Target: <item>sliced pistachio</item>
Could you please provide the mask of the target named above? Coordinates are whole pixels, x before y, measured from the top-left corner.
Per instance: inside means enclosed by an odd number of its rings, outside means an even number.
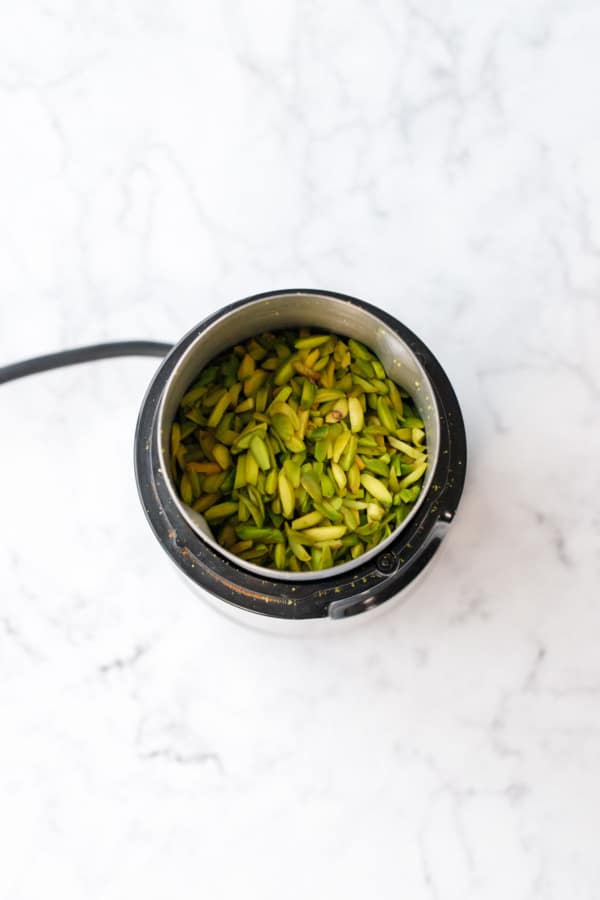
[[[278,480],[279,500],[280,498],[282,512],[285,518],[291,519],[294,513],[295,499],[293,488],[284,471],[280,471]]]
[[[221,472],[222,468],[218,462],[209,462],[203,461],[197,462],[191,461],[193,462],[187,462],[186,467],[188,472],[192,472],[206,474],[217,474]]]
[[[292,522],[292,529],[296,530],[300,530],[318,525],[322,520],[323,516],[320,512],[315,511],[295,519]]]
[[[294,556],[301,562],[310,562],[311,557],[301,542],[301,540],[297,533],[290,529],[286,528],[287,541]]]
[[[401,490],[413,484],[419,480],[424,474],[427,468],[427,463],[421,463],[411,472],[402,479],[399,484]]]
[[[284,536],[280,530],[273,528],[264,528],[251,525],[243,525],[237,527],[235,530],[239,538],[243,540],[260,541],[268,543],[280,543],[284,541]]]
[[[213,456],[216,462],[223,469],[228,469],[231,465],[231,455],[229,450],[224,444],[217,444],[213,449]]]
[[[392,495],[386,486],[377,478],[367,473],[363,473],[360,479],[361,485],[376,499],[385,505],[391,505],[393,499]]]
[[[255,360],[250,354],[246,353],[239,366],[237,372],[237,377],[242,381],[251,376],[255,370]]]
[[[312,472],[307,472],[302,474],[301,479],[301,484],[309,496],[315,501],[322,501],[322,493],[319,481]]]
[[[210,428],[215,428],[219,423],[231,401],[231,395],[226,391],[220,398],[215,405],[206,424]]]
[[[415,459],[421,459],[423,454],[422,449],[417,449],[406,442],[390,436],[388,439],[391,446],[405,454]]]
[[[293,361],[291,357],[286,359],[276,372],[274,376],[273,380],[276,385],[283,385],[293,377],[294,371]]]
[[[206,493],[193,503],[193,509],[198,512],[202,513],[217,502],[221,495],[217,493],[210,494]]]
[[[331,339],[331,335],[313,335],[311,336],[301,338],[295,341],[295,348],[303,350],[308,350],[321,346]]]
[[[250,442],[250,451],[257,463],[260,469],[264,471],[268,470],[271,466],[269,455],[266,444],[259,434],[254,434]]]
[[[333,525],[331,526],[320,526],[307,529],[304,532],[304,536],[316,541],[325,541],[334,540],[341,537],[346,533],[347,527],[344,525],[337,526]]]
[[[360,399],[357,397],[350,397],[348,403],[351,431],[354,433],[360,432],[364,425],[364,417],[363,408]]]
[[[218,520],[227,518],[237,513],[238,507],[238,503],[234,502],[224,502],[220,504],[216,504],[207,509],[204,514],[207,521],[212,522]]]
[[[396,428],[396,422],[390,408],[389,403],[386,397],[379,397],[377,401],[377,414],[381,423],[388,431],[393,432]]]
[[[351,353],[358,359],[368,360],[372,358],[372,354],[370,352],[363,344],[353,338],[348,341],[348,346]]]
[[[332,462],[331,465],[331,471],[334,479],[339,489],[342,490],[346,488],[347,481],[347,477],[344,471],[338,463]]]
[[[254,455],[250,452],[248,452],[245,457],[245,480],[247,485],[256,485],[258,478],[258,474],[259,470],[258,463]]]

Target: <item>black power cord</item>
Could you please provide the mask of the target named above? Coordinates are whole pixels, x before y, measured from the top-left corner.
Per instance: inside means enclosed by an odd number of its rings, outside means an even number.
[[[98,344],[47,354],[0,367],[0,384],[23,377],[53,369],[96,360],[126,356],[141,356],[164,357],[172,348],[171,344],[149,341],[122,341]]]

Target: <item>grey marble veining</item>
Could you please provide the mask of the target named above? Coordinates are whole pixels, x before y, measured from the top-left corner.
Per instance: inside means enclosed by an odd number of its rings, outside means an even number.
[[[103,339],[176,339],[201,318],[229,300],[280,287],[320,287],[356,294],[389,310],[425,339],[446,367],[463,405],[470,444],[469,480],[459,516],[432,571],[397,610],[328,640],[281,640],[229,623],[188,592],[147,529],[136,495],[131,467],[134,420],[155,362],[143,359],[96,363],[0,387],[0,709],[1,897],[22,900],[47,894],[68,900],[329,897],[428,900],[595,900],[599,895],[600,763],[600,415],[600,104],[600,6],[593,2],[332,2],[76,3],[27,1],[3,6],[0,31],[0,360]]]

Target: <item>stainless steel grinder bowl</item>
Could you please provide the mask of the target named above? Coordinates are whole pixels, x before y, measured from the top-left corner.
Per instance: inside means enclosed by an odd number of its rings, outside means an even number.
[[[454,517],[463,487],[466,461],[465,431],[458,403],[446,375],[425,345],[401,323],[382,311],[362,301],[337,293],[309,290],[284,290],[257,295],[227,306],[195,327],[173,349],[157,371],[142,405],[136,435],[135,457],[138,488],[146,514],[159,540],[176,564],[191,580],[218,599],[246,611],[281,619],[342,618],[379,605],[405,588],[426,565]],[[361,340],[377,354],[391,378],[410,393],[425,423],[430,462],[419,499],[405,520],[384,542],[355,560],[317,572],[301,573],[275,571],[240,560],[217,543],[204,518],[180,501],[170,474],[170,429],[181,399],[198,374],[216,355],[243,340],[263,332],[306,326]]]

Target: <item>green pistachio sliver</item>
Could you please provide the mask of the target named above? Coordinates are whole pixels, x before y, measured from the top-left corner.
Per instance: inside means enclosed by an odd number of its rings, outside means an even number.
[[[225,502],[212,506],[205,511],[204,515],[207,521],[211,522],[227,518],[237,513],[238,507],[238,503],[230,501],[232,502]]]
[[[308,439],[315,443],[327,437],[329,432],[329,425],[324,424],[315,428],[307,434]]]
[[[306,378],[303,383],[300,404],[302,408],[310,409],[314,401],[315,391],[314,386],[310,380]]]
[[[271,416],[278,415],[282,415],[288,418],[291,422],[293,431],[297,431],[300,423],[296,411],[287,402],[283,402],[276,400],[271,405],[269,408],[269,413]]]
[[[335,508],[329,500],[324,500],[320,503],[315,501],[316,510],[320,512],[322,516],[335,524],[337,524],[341,522],[343,518],[343,514]]]
[[[334,463],[339,463],[341,457],[347,446],[351,436],[350,431],[344,430],[335,439],[333,447],[332,459]]]
[[[327,439],[321,439],[315,443],[314,448],[314,454],[317,461],[322,462],[327,458],[327,452],[328,444]]]
[[[284,543],[279,543],[275,545],[273,553],[273,558],[274,564],[276,569],[280,570],[284,570],[286,567],[286,551]]]
[[[313,474],[309,473],[303,473],[301,477],[301,485],[312,499],[314,501],[322,501],[322,493],[319,482]]]
[[[255,396],[264,383],[268,376],[264,370],[258,369],[250,376],[243,381],[243,392],[246,397]]]
[[[349,490],[352,494],[357,494],[360,489],[360,471],[357,464],[355,462],[347,471],[348,486]]]
[[[353,498],[346,496],[348,497],[343,498],[342,505],[351,509],[366,510],[367,506],[367,502],[362,500],[354,500]]]
[[[403,413],[403,402],[399,391],[397,387],[390,379],[386,379],[390,401],[394,410],[399,417],[402,417]]]
[[[367,458],[365,461],[365,466],[369,471],[386,479],[389,477],[389,466],[379,458]]]
[[[249,449],[252,439],[257,434],[261,436],[265,435],[267,431],[267,424],[263,422],[249,425],[242,431],[234,443],[232,448],[234,452],[238,452],[241,450],[245,450]]]
[[[344,471],[338,463],[332,462],[331,465],[331,471],[334,479],[339,489],[342,490],[346,488],[347,481],[347,477]]]
[[[312,335],[312,336],[301,338],[295,341],[295,348],[301,350],[309,350],[321,346],[331,339],[331,335]]]
[[[319,526],[307,529],[304,532],[304,536],[316,541],[328,541],[340,538],[346,533],[347,529],[346,525]]]
[[[355,374],[357,374],[366,379],[369,380],[375,377],[374,371],[370,361],[355,359],[351,366],[351,371]]]
[[[229,547],[230,551],[235,554],[238,555],[244,551],[252,548],[254,542],[250,540],[245,541],[238,541]]]
[[[323,474],[320,479],[320,483],[322,494],[324,498],[331,498],[335,495],[336,489],[335,483],[333,479],[327,475]]]
[[[255,370],[255,360],[250,354],[246,353],[238,367],[237,374],[238,379],[242,381],[251,376]]]
[[[278,481],[279,499],[280,499],[282,512],[285,518],[291,519],[294,513],[295,501],[294,491],[292,485],[283,471],[279,473]]]
[[[341,390],[320,388],[315,392],[314,403],[321,404],[326,403],[344,398],[344,394]]]
[[[271,464],[268,451],[264,441],[259,434],[254,434],[251,439],[249,448],[251,453],[254,457],[260,469],[264,471],[268,470],[271,466]]]
[[[388,440],[391,446],[405,454],[415,459],[419,459],[422,458],[423,449],[418,449],[403,441],[389,435]]]
[[[329,357],[324,353],[314,364],[313,368],[315,372],[320,372],[328,366],[329,362]],[[321,383],[324,385],[325,381],[322,376]]]
[[[181,436],[181,428],[179,423],[174,423],[171,430],[171,456],[176,457],[180,446]]]
[[[283,363],[275,373],[273,380],[275,385],[283,385],[293,377],[295,371],[293,365],[293,360],[291,356],[283,362]]]
[[[246,474],[246,454],[241,454],[237,459],[234,486],[234,490],[238,490],[246,485],[247,481]]]
[[[412,472],[407,475],[400,481],[399,485],[401,490],[413,484],[419,480],[424,474],[427,468],[427,463],[420,463]]]
[[[384,518],[385,514],[385,509],[379,504],[375,502],[370,502],[367,506],[366,512],[368,521],[380,521]]]
[[[372,358],[372,354],[363,344],[358,341],[354,339],[349,339],[348,343],[348,347],[352,355],[359,359],[368,360]]]
[[[355,373],[353,375],[353,381],[356,386],[361,388],[364,392],[368,394],[377,393],[377,389],[371,381],[369,381]]]
[[[186,472],[182,477],[180,483],[180,491],[181,497],[184,503],[191,505],[193,498],[193,492],[192,487],[189,476]]]
[[[291,551],[297,559],[303,562],[310,562],[311,557],[304,547],[297,533],[286,527],[286,531],[287,541]]]
[[[348,472],[353,464],[356,457],[358,446],[358,439],[356,435],[352,434],[348,442],[340,460],[340,465],[344,471]]]
[[[270,549],[265,544],[260,544],[247,551],[244,551],[239,554],[241,558],[254,563],[259,564],[266,560]]]
[[[385,380],[386,376],[385,370],[383,366],[380,361],[373,357],[370,361],[375,374],[378,379]]]
[[[201,492],[201,487],[200,478],[197,472],[196,472],[188,466],[187,470],[187,474],[190,480],[190,483],[192,487],[192,493],[194,498],[198,496]]]
[[[298,463],[291,459],[287,459],[283,464],[283,470],[295,491],[300,486],[301,474],[301,469]]]
[[[226,391],[217,402],[213,408],[206,425],[210,428],[215,428],[219,423],[231,401],[230,393]]]
[[[360,514],[358,510],[347,508],[349,507],[343,507],[341,511],[343,519],[346,525],[349,530],[353,531],[359,526],[360,522]]]
[[[293,520],[291,524],[292,529],[297,530],[302,530],[317,525],[321,522],[323,517],[321,513],[317,511],[315,511],[300,517]]]
[[[396,428],[396,421],[390,409],[389,403],[386,397],[379,397],[377,401],[377,415],[382,425],[392,433]]]
[[[229,450],[224,444],[217,444],[213,449],[213,456],[215,460],[220,466],[223,469],[228,469],[231,465],[231,455]]]
[[[264,384],[255,392],[255,407],[258,412],[264,412],[266,408],[268,401],[269,396],[270,388],[268,384]]]
[[[411,487],[406,487],[400,490],[400,498],[402,502],[407,503],[414,503],[419,495],[422,487],[418,484],[416,484]]]
[[[293,437],[294,429],[291,420],[286,416],[282,414],[276,414],[272,416],[271,423],[273,427],[281,439],[285,442],[289,441]]]
[[[360,478],[361,485],[376,499],[385,505],[391,505],[393,500],[392,494],[384,484],[374,476],[364,472],[363,473]]]
[[[294,436],[288,440],[287,445],[288,449],[293,453],[297,453],[305,451],[305,445],[303,441],[299,438]]]
[[[197,386],[188,391],[183,397],[181,401],[181,407],[191,407],[204,397],[208,390],[207,386]]]
[[[391,489],[394,494],[398,493],[400,490],[400,486],[398,477],[395,471],[391,468],[389,475],[389,485]]]
[[[265,491],[266,495],[270,496],[274,495],[277,491],[278,479],[278,474],[276,468],[271,468],[265,480]]]
[[[326,567],[323,561],[323,547],[313,546],[311,550],[311,567],[313,571],[318,571]]]
[[[264,512],[247,497],[243,498],[240,495],[239,502],[240,509],[243,502],[243,504],[247,512],[257,527],[262,527],[264,523]],[[238,509],[238,517],[241,521],[240,511]],[[246,517],[245,521],[247,521]]]
[[[245,457],[245,480],[247,485],[256,485],[258,480],[259,467],[255,457],[251,452],[248,452]]]
[[[240,414],[246,412],[252,411],[254,409],[255,403],[254,397],[248,397],[235,406],[235,413]]]
[[[279,529],[258,527],[253,525],[242,525],[235,528],[236,533],[240,539],[245,540],[260,541],[268,543],[283,543],[285,539],[283,534]]]
[[[348,406],[351,431],[354,433],[360,432],[364,425],[364,414],[362,405],[360,399],[357,397],[350,397],[348,401]]]

